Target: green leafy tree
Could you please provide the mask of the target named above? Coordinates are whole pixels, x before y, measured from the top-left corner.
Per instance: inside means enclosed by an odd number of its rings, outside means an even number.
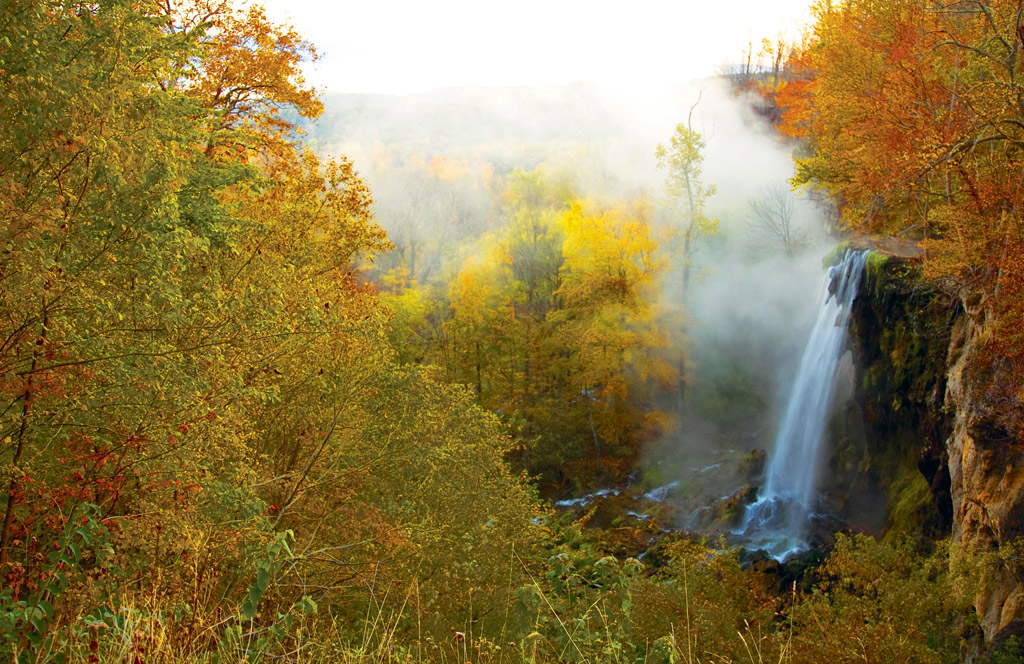
[[[697,250],[700,237],[717,232],[718,218],[709,218],[704,211],[707,198],[715,194],[717,187],[701,182],[706,141],[702,134],[693,128],[693,113],[699,103],[699,99],[690,110],[686,124],[678,123],[668,144],[658,144],[655,154],[659,168],[666,171],[665,190],[672,204],[681,213],[681,250],[683,262],[682,280],[684,289],[689,287],[690,281],[692,257]]]

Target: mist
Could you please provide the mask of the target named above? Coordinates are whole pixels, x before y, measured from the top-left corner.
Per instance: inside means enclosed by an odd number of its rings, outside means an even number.
[[[618,198],[645,195],[654,202],[659,223],[682,223],[664,195],[664,173],[656,169],[655,146],[668,141],[676,124],[689,121],[707,140],[702,181],[718,188],[705,207],[708,215],[719,219],[718,233],[698,239],[690,283],[684,287],[677,269],[662,286],[662,296],[682,305],[686,312],[683,403],[661,405],[678,413],[674,426],[649,448],[633,479],[642,490],[685,479],[684,475],[757,449],[770,451],[781,411],[818,303],[817,291],[823,274],[822,258],[830,248],[831,212],[789,191],[788,179],[793,175],[792,144],[783,142],[754,110],[752,100],[737,95],[722,78],[709,78],[670,88],[618,91],[588,83],[535,87],[446,88],[415,95],[326,95],[324,117],[307,129],[318,151],[350,157],[373,191],[377,218],[398,248],[380,260],[385,267],[406,266],[410,278],[422,284],[443,284],[472,250],[474,241],[499,223],[497,202],[505,177],[515,169],[531,170],[542,166],[568,182],[579,197]],[[753,206],[774,200],[789,210],[792,240],[786,245],[759,221]],[[738,472],[719,476],[706,491],[719,497],[746,481]]]

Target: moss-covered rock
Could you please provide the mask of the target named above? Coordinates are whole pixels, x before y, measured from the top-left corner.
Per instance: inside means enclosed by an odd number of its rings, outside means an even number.
[[[832,459],[844,464],[835,470],[849,478],[854,465],[865,484],[876,483],[884,492],[887,505],[885,531],[940,536],[950,533],[952,513],[945,443],[952,430],[952,418],[944,409],[948,352],[953,323],[962,313],[954,298],[921,277],[919,263],[915,259],[872,253],[868,257],[861,289],[852,311],[851,338],[857,375],[853,399],[863,418],[863,450],[836,447],[846,454]],[[858,452],[862,455],[858,464],[851,460]]]

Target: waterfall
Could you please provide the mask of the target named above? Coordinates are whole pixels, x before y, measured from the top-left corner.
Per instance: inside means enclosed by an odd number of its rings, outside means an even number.
[[[868,252],[848,251],[839,264],[830,268],[823,285],[822,303],[801,359],[767,470],[765,485],[758,501],[748,507],[744,523],[738,532],[748,540],[753,548],[762,548],[780,560],[806,548],[805,528],[812,511],[824,430],[830,411],[835,385],[836,373],[844,343],[851,310]]]

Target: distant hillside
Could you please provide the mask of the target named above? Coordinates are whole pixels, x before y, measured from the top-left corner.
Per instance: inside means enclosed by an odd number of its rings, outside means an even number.
[[[591,83],[542,86],[441,88],[409,96],[325,93],[323,116],[305,127],[312,145],[322,153],[348,155],[372,186],[382,182],[381,172],[412,158],[427,160],[436,155],[488,166],[499,176],[519,167],[529,171],[542,162],[557,166],[568,166],[582,178],[611,193],[644,189],[653,193],[661,190],[663,176],[655,168],[654,149],[671,135],[676,123],[685,122],[692,106],[701,99],[693,114],[693,123],[708,138],[707,175],[729,199],[744,200],[755,194],[765,181],[792,168],[787,148],[782,147],[745,101],[737,98],[724,79],[710,78],[668,88],[616,91]]]

